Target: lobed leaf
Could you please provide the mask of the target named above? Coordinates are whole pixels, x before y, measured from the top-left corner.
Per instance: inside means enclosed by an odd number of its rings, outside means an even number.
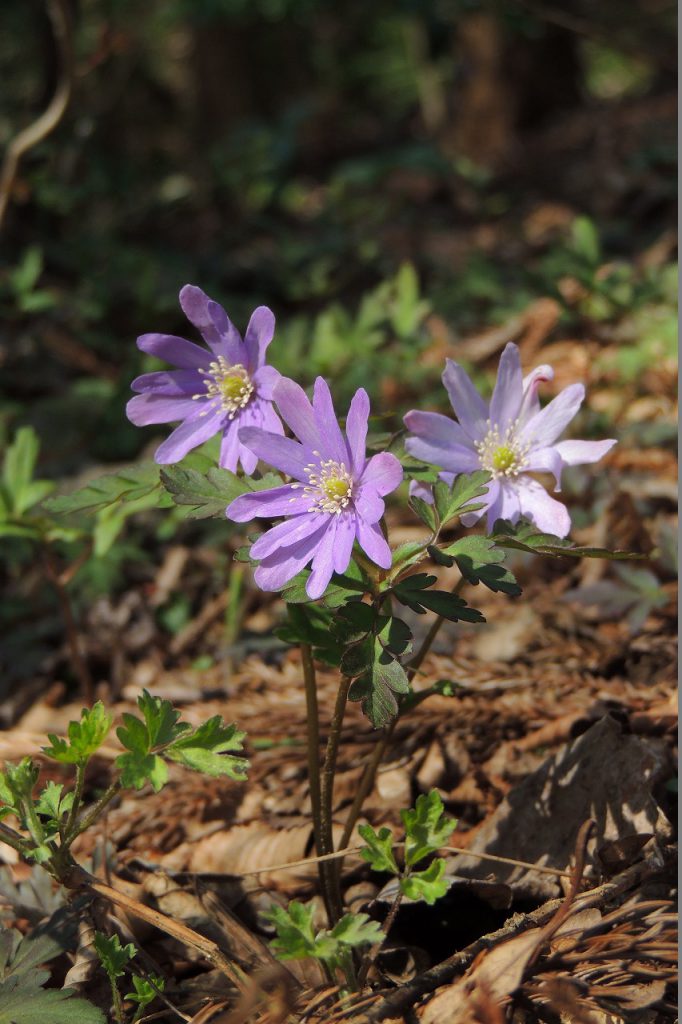
[[[415,901],[421,900],[431,906],[448,891],[451,881],[444,878],[446,863],[442,858],[437,858],[424,870],[420,872],[414,872],[405,878],[401,879],[399,884],[401,892],[408,898]]]
[[[382,827],[378,833],[368,824],[358,826],[358,832],[367,845],[360,850],[360,855],[370,866],[373,870],[397,875],[400,873],[393,850],[393,836],[390,828]]]
[[[456,820],[445,817],[442,799],[436,789],[427,794],[423,794],[418,797],[414,809],[401,811],[401,817],[406,833],[405,860],[407,865],[412,866],[444,845],[456,827]]]
[[[52,746],[42,748],[45,754],[60,763],[75,764],[84,764],[100,748],[111,728],[112,720],[101,701],[97,701],[91,709],[82,709],[80,722],[72,721],[67,728],[67,740],[60,738],[53,734],[47,734]]]

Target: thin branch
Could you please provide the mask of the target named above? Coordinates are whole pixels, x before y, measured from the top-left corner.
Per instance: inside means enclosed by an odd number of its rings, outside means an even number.
[[[71,23],[68,9],[67,0],[47,0],[47,10],[51,22],[59,63],[59,77],[54,94],[46,110],[33,122],[17,134],[8,145],[0,174],[0,227],[1,227],[17,174],[20,161],[24,154],[48,136],[56,127],[66,110],[71,94],[73,78],[73,53]]]
[[[327,743],[321,778],[321,824],[326,854],[333,853],[334,847],[332,825],[333,789],[341,731],[351,682],[350,677],[342,676],[338,691]],[[343,914],[343,908],[340,889],[339,874],[333,866],[331,870],[325,870],[335,920],[331,924],[339,920]]]

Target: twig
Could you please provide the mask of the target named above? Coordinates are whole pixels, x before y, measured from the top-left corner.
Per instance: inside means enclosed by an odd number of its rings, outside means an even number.
[[[17,134],[8,145],[0,174],[0,227],[1,227],[22,156],[49,135],[55,128],[61,119],[67,107],[71,93],[73,77],[73,54],[70,19],[68,9],[67,0],[48,0],[47,9],[52,27],[59,60],[59,77],[54,94],[46,110],[33,122]]]

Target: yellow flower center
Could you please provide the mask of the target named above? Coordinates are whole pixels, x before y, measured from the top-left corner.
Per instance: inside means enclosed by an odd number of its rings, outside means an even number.
[[[209,402],[200,415],[206,415],[217,407],[227,413],[229,419],[233,419],[239,410],[247,405],[254,391],[254,387],[246,368],[241,364],[229,364],[224,356],[219,356],[217,360],[210,363],[207,369],[200,369],[199,372],[206,375],[203,382],[206,388],[205,392],[193,395],[193,399],[209,398]]]
[[[492,459],[492,464],[497,470],[503,473],[513,467],[515,462],[516,456],[512,448],[508,446],[502,446],[494,452]]]
[[[474,443],[479,456],[481,468],[491,473],[494,479],[504,476],[508,478],[518,476],[523,470],[531,446],[518,440],[517,433],[519,426],[518,420],[511,423],[501,436],[498,426],[493,426],[488,420],[488,431],[483,440]]]
[[[328,514],[340,514],[348,505],[352,496],[353,481],[350,473],[344,464],[333,460],[322,460],[319,452],[315,451],[312,453],[320,458],[320,463],[312,463],[305,467],[305,473],[308,479],[308,484],[304,485],[297,483],[291,485],[292,491],[303,487],[303,493],[310,498],[312,503],[308,510],[310,512],[322,512]]]

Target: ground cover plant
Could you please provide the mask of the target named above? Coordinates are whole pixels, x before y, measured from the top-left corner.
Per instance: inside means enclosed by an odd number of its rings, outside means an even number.
[[[10,244],[0,265],[1,355],[0,551],[3,567],[0,734],[0,1022],[77,1021],[450,1021],[464,1023],[675,1020],[674,500],[675,271],[671,208],[669,12],[584,11],[573,20],[529,7],[426,4],[418,10],[298,3],[149,4],[145,11],[54,1],[8,12],[0,59],[11,85],[1,100],[0,229]]]

